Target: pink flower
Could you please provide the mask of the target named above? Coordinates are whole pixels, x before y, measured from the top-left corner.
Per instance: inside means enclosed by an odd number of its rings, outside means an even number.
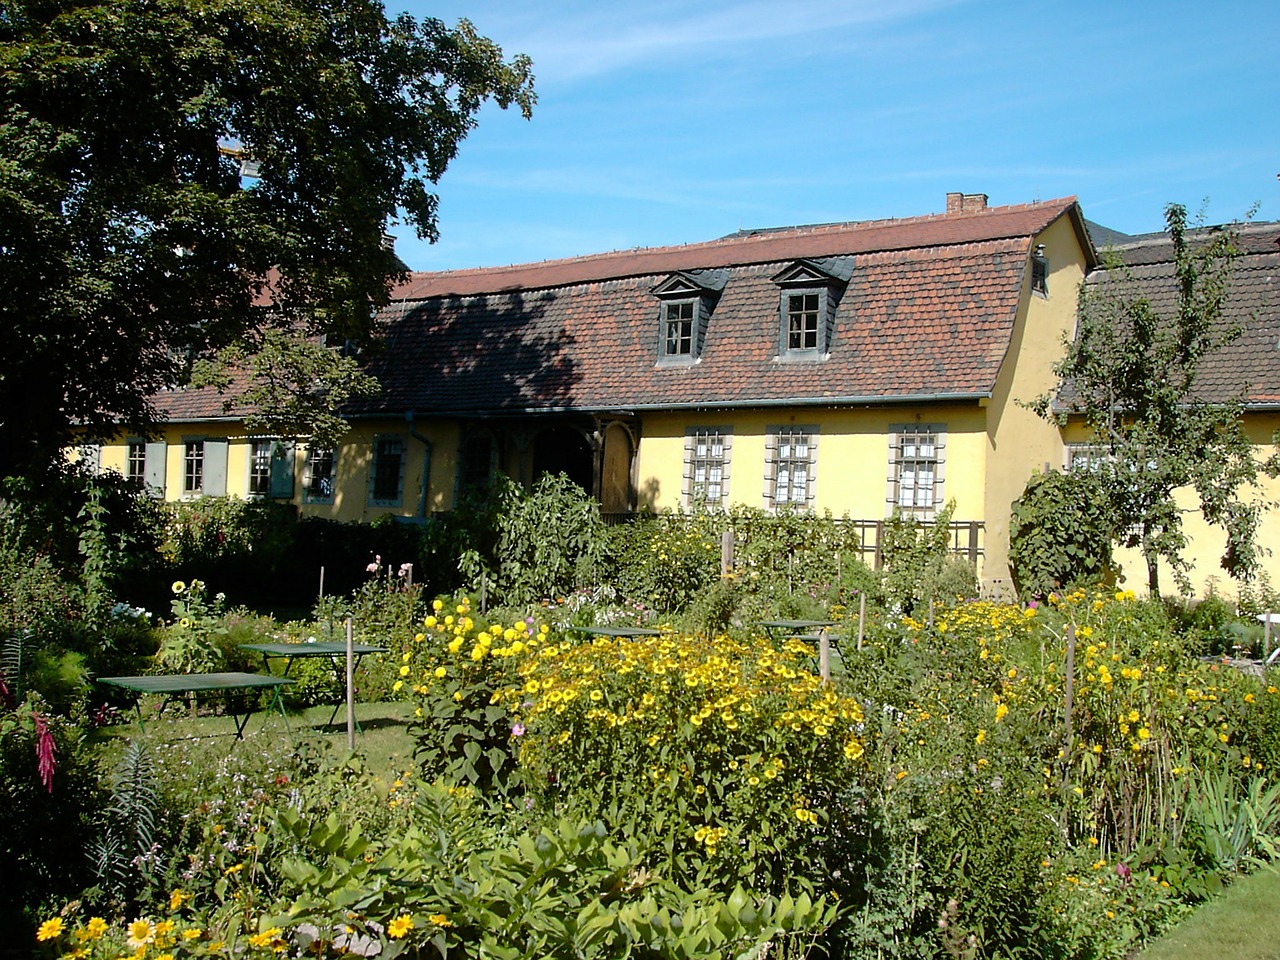
[[[524,724],[517,722],[511,729],[512,736],[517,737],[523,736],[526,732],[526,728]]]
[[[1130,881],[1132,872],[1130,867],[1126,864],[1120,862],[1116,867],[1116,872],[1120,879],[1126,883]]]
[[[56,769],[54,740],[45,720],[41,715],[33,713],[36,737],[35,748],[37,759],[37,769],[41,782],[50,794],[53,792],[53,776]]]

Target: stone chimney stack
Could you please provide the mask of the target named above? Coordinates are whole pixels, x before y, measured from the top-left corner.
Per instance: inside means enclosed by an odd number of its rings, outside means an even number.
[[[965,194],[958,192],[948,192],[946,196],[946,214],[976,213],[987,209],[988,198],[987,194]]]

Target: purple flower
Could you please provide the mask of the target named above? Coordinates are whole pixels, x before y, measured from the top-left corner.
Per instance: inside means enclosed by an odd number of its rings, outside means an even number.
[[[1130,867],[1126,864],[1120,862],[1116,867],[1116,872],[1120,879],[1126,883],[1130,881],[1132,872]]]
[[[511,731],[512,736],[517,737],[523,736],[526,732],[526,728],[524,724],[518,722],[512,726]]]

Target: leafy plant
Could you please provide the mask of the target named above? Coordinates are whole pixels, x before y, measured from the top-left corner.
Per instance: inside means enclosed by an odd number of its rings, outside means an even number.
[[[1061,592],[1078,584],[1087,585],[1113,579],[1112,560],[1113,523],[1102,486],[1095,474],[1087,471],[1070,475],[1051,471],[1032,475],[1021,497],[1013,502],[1010,523],[1009,561],[1015,585],[1020,595],[1043,598],[1055,591]]]
[[[131,740],[126,746],[111,778],[111,800],[104,813],[100,836],[88,851],[97,885],[111,908],[128,913],[155,881],[159,865],[156,856],[157,820],[161,812],[159,784],[151,754],[140,741]]]

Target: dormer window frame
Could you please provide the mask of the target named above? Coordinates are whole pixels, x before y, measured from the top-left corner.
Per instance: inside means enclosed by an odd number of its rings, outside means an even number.
[[[725,282],[725,271],[679,271],[669,275],[651,291],[659,302],[656,356],[658,366],[690,366],[700,362],[705,342],[707,327],[711,312]]]
[[[694,363],[700,354],[700,333],[702,325],[702,305],[700,297],[664,299],[661,304],[660,363]]]
[[[1032,293],[1042,298],[1048,298],[1049,293],[1047,280],[1048,276],[1048,263],[1044,243],[1038,243],[1034,248],[1031,258],[1031,285]]]
[[[835,332],[834,323],[836,308],[852,273],[852,258],[833,258],[821,261],[804,259],[794,261],[770,279],[780,288],[778,336],[778,359],[785,362],[809,362],[825,360],[830,354]]]

